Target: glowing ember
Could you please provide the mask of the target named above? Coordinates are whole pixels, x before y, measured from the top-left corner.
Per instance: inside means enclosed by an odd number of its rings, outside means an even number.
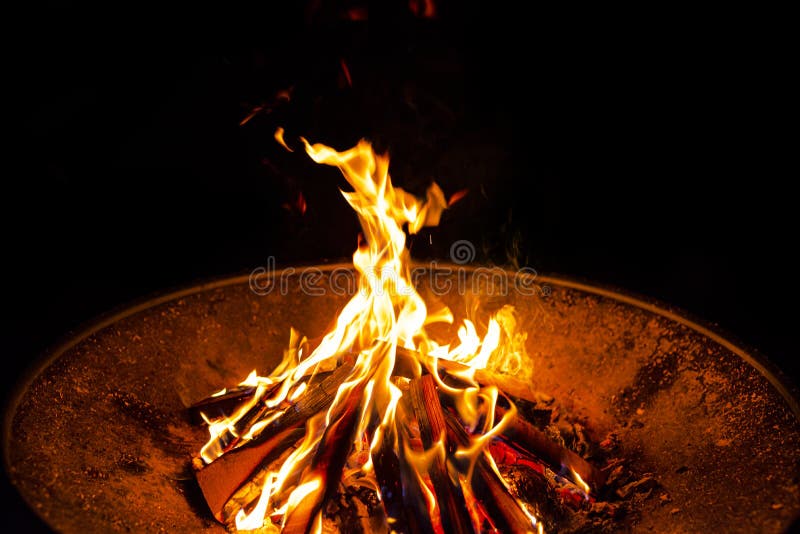
[[[453,346],[441,344],[429,336],[425,327],[436,322],[453,323],[453,314],[447,309],[429,310],[410,278],[410,254],[406,246],[406,231],[413,234],[426,226],[438,225],[443,209],[465,195],[461,191],[448,201],[437,184],[429,186],[424,201],[391,184],[386,156],[376,154],[366,140],[343,152],[303,140],[307,154],[317,163],[338,167],[353,190],[341,193],[359,217],[364,237],[352,259],[359,276],[358,289],[315,348],[293,331],[282,361],[266,378],[252,374],[241,384],[257,388],[253,397],[229,417],[208,421],[211,438],[200,453],[206,465],[230,451],[270,439],[274,431],[285,427],[306,399],[316,399],[336,375],[340,379],[325,408],[301,421],[306,433],[285,460],[262,476],[258,499],[235,514],[237,530],[262,528],[292,531],[321,530],[323,502],[338,490],[340,482],[372,488],[384,502],[391,495],[382,495],[379,463],[386,453],[396,457],[406,493],[416,492],[429,513],[431,526],[438,532],[448,528],[448,522],[458,521],[441,500],[442,490],[456,492],[469,510],[461,514],[479,532],[487,511],[474,497],[471,484],[478,464],[481,476],[492,477],[498,471],[486,447],[516,417],[513,405],[495,417],[499,391],[495,385],[482,387],[475,378],[476,373],[485,368],[520,374],[523,370],[525,336],[517,331],[513,307],[502,307],[489,322],[482,338],[473,321],[465,320],[458,330],[458,342]],[[445,418],[455,415],[470,430],[467,442],[446,444]],[[541,532],[542,524],[520,504],[526,525],[516,526],[524,531]],[[445,398],[455,413],[442,413],[438,395]],[[445,382],[440,375],[440,367],[457,380]],[[275,138],[286,147],[281,128]],[[387,512],[390,525],[400,519]],[[423,375],[429,387],[418,388]],[[422,415],[431,420],[423,426]]]

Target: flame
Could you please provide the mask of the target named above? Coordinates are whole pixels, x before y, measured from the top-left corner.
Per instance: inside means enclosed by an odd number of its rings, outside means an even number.
[[[573,480],[576,482],[583,492],[586,500],[590,499],[589,498],[589,494],[591,490],[590,486],[585,482],[578,472],[571,468],[570,469],[573,476]]]
[[[284,139],[285,131],[283,127],[278,127],[275,132],[274,135],[275,140],[284,148],[290,152],[295,151],[287,145]]]
[[[490,441],[500,433],[517,411],[512,407],[498,422],[494,416],[499,393],[496,387],[480,387],[474,373],[487,367],[520,372],[524,358],[524,335],[517,333],[512,307],[504,307],[491,317],[482,338],[474,321],[465,319],[458,329],[458,340],[454,345],[440,344],[426,333],[428,324],[453,322],[453,314],[446,308],[429,313],[425,302],[415,288],[410,275],[410,254],[406,246],[406,233],[417,234],[423,227],[438,225],[443,211],[466,193],[458,192],[448,200],[437,184],[431,184],[422,200],[392,184],[387,155],[376,154],[366,140],[343,152],[300,138],[309,157],[317,163],[337,167],[353,190],[341,193],[359,217],[364,236],[353,255],[353,264],[358,273],[358,290],[340,311],[333,325],[309,355],[307,341],[292,329],[288,347],[280,364],[265,378],[253,372],[242,384],[257,388],[254,397],[229,417],[208,421],[211,438],[200,453],[207,464],[230,449],[258,436],[261,431],[303,398],[316,371],[345,365],[345,355],[356,355],[349,375],[338,389],[328,409],[307,420],[304,439],[280,466],[266,475],[258,502],[248,512],[239,509],[235,522],[238,530],[282,527],[298,508],[319,500],[329,486],[339,481],[326,480],[327,473],[315,467],[316,458],[325,453],[327,434],[349,430],[351,449],[358,453],[343,471],[346,478],[376,489],[374,455],[385,445],[411,466],[434,523],[439,516],[435,495],[428,483],[428,472],[433,462],[446,462],[449,470],[459,468],[447,458],[443,434],[428,450],[420,450],[419,438],[411,438],[406,430],[414,424],[407,416],[398,417],[407,380],[393,375],[399,354],[412,362],[416,376],[427,370],[435,379],[440,394],[451,396],[458,415],[478,436],[455,453],[456,460],[470,466],[455,479],[468,484],[476,461],[483,456]],[[463,388],[446,384],[438,374],[440,366],[467,383]],[[352,430],[342,422],[356,400],[358,405]],[[321,512],[318,507],[310,518],[314,530],[321,530]],[[254,412],[258,414],[258,422],[242,429]],[[274,136],[286,148],[281,127]],[[541,529],[541,524],[532,516],[532,525]],[[425,2],[428,11],[434,3]]]

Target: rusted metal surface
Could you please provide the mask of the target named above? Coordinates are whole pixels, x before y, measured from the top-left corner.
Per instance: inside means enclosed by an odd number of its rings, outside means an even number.
[[[325,296],[311,296],[301,291],[296,276],[288,276],[286,286],[262,297],[250,291],[246,278],[233,278],[162,297],[106,319],[50,353],[9,408],[6,423],[6,468],[27,503],[54,529],[63,532],[221,532],[198,491],[187,463],[206,438],[205,430],[191,424],[186,408],[211,392],[236,383],[254,369],[265,372],[278,362],[292,325],[311,337],[320,335],[347,297],[327,291]],[[642,472],[653,472],[667,498],[644,499],[639,517],[626,519],[625,530],[656,532],[782,532],[800,510],[797,469],[800,464],[800,429],[795,400],[751,354],[674,313],[622,295],[554,278],[538,277],[535,295],[523,295],[510,288],[506,294],[481,295],[485,313],[509,302],[517,307],[534,369],[534,388],[554,396],[597,437],[616,431],[627,458]],[[452,292],[438,297],[459,316],[467,307],[455,284]],[[323,288],[333,266],[327,266],[317,284]],[[444,328],[434,334],[445,337],[455,333]]]

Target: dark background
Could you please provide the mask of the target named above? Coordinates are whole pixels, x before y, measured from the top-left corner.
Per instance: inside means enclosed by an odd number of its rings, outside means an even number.
[[[279,265],[348,260],[356,244],[357,221],[336,190],[346,185],[334,170],[315,166],[301,152],[287,153],[271,139],[276,126],[285,126],[288,141],[296,147],[299,134],[344,150],[364,136],[392,155],[394,182],[420,194],[434,178],[448,195],[467,187],[470,194],[446,213],[441,226],[411,240],[415,258],[446,258],[452,241],[467,238],[477,245],[479,262],[530,266],[542,273],[563,274],[657,298],[712,323],[760,351],[796,381],[799,371],[793,343],[795,200],[787,191],[797,167],[789,164],[787,36],[747,13],[613,13],[554,16],[503,11],[494,4],[439,2],[435,19],[416,16],[405,2],[380,2],[368,6],[366,21],[355,4],[341,5],[321,1],[284,6],[277,12],[271,2],[218,14],[239,24],[237,39],[222,39],[216,30],[162,22],[160,13],[109,13],[107,23],[85,24],[93,12],[61,3],[27,15],[30,28],[11,59],[13,97],[6,103],[21,119],[13,127],[12,158],[4,177],[3,259],[10,272],[6,277],[2,384],[5,391],[44,348],[92,317],[143,296],[217,276],[250,271],[274,255]],[[2,500],[20,521],[31,521],[10,494]],[[303,216],[296,202],[301,191],[309,206]],[[292,88],[288,103],[275,95]],[[255,109],[261,110],[244,125],[239,123]],[[348,65],[351,87],[340,61]]]

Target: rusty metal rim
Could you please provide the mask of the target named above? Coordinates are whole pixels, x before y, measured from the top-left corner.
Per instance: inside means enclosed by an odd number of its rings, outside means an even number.
[[[741,343],[731,341],[732,336],[719,334],[719,327],[706,326],[705,322],[671,306],[652,298],[639,296],[625,290],[597,285],[560,276],[531,275],[537,284],[544,285],[550,284],[604,297],[639,308],[683,325],[716,342],[741,358],[764,376],[781,395],[796,417],[800,420],[800,405],[798,401],[797,388],[764,356],[753,350],[746,350]],[[63,341],[55,343],[52,348],[44,351],[12,389],[4,404],[3,435],[3,465],[8,474],[10,466],[8,446],[11,438],[13,416],[23,396],[37,376],[65,352],[92,334],[129,316],[169,301],[206,291],[249,282],[250,274],[243,274],[218,278],[181,289],[159,293],[155,296],[145,297],[89,321],[74,333],[67,334]],[[334,263],[313,266],[324,272],[339,269],[352,269],[352,263]],[[278,276],[297,267],[289,267],[275,272]],[[463,269],[475,269],[481,266],[452,266]],[[436,266],[445,267],[449,264],[443,263]]]

